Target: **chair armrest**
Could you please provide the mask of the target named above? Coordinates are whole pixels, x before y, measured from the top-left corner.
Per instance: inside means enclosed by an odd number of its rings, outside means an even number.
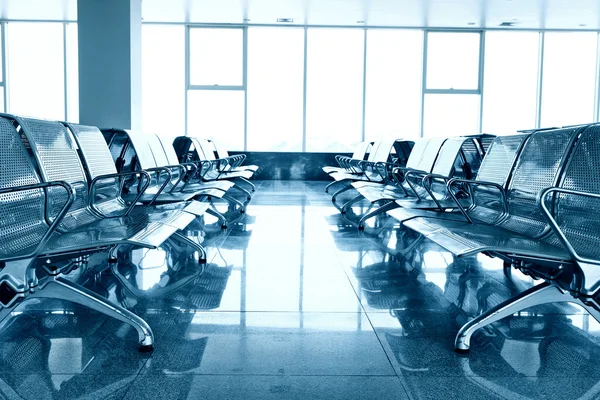
[[[413,183],[408,178],[415,176],[415,180],[417,176],[425,176],[429,174],[428,172],[420,170],[404,168],[401,168],[405,171],[404,175],[404,179],[405,181],[409,186],[419,201],[422,200]],[[439,207],[440,205],[436,200],[436,203]]]
[[[135,206],[140,198],[148,187],[150,183],[150,176],[147,171],[140,170],[142,171],[135,171],[111,174],[97,176],[91,181],[89,191],[89,205],[93,212],[103,218],[116,218],[128,216]],[[109,179],[114,179],[129,176],[133,176],[138,175],[146,179],[145,180],[138,192],[136,197],[123,215],[119,215],[109,216],[105,214],[99,209],[96,207],[95,200],[96,187],[99,181]]]
[[[434,180],[442,181],[446,184],[452,178],[439,174],[435,174],[431,173],[423,176],[422,180],[422,184],[423,188],[427,191],[429,195],[434,201],[438,207],[441,212],[443,210],[439,201],[433,192],[431,188],[432,182]]]
[[[52,182],[47,182],[13,187],[0,189],[0,194],[14,193],[24,191],[38,189],[45,189],[58,186],[62,187],[67,193],[67,199],[59,212],[53,220],[35,248],[29,253],[25,255],[8,257],[3,259],[5,261],[35,257],[40,253],[50,237],[55,231],[66,215],[76,197],[76,190],[69,183],[62,181],[50,181]],[[30,263],[28,267],[27,277],[35,278],[35,274],[32,267],[34,263]],[[45,190],[45,196],[47,196],[47,192]]]
[[[170,182],[172,177],[172,174],[169,168],[163,167],[153,167],[155,168],[151,168],[144,170],[147,172],[156,172],[157,174],[157,184],[159,183],[160,179],[161,172],[166,172],[167,176],[167,178],[163,184],[162,184],[157,192],[148,204],[149,205],[153,205],[159,196]]]
[[[474,186],[486,186],[493,187],[499,190],[501,196],[503,208],[503,216],[507,213],[508,209],[506,192],[503,186],[497,183],[493,182],[483,181],[469,180],[461,178],[452,178],[446,184],[449,194],[469,223],[474,223],[464,208],[460,203],[456,196],[452,190],[452,186],[457,183],[462,183],[468,185],[469,187]]]
[[[600,194],[567,189],[555,187],[549,187],[540,191],[537,196],[537,202],[552,229],[574,260],[580,263],[591,264],[600,266],[600,260],[595,260],[580,256],[574,248],[564,233],[559,226],[556,220],[547,206],[546,201],[550,194],[559,193],[598,199],[600,200]]]

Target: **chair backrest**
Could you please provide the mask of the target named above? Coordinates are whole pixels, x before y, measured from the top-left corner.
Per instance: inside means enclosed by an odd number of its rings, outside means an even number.
[[[94,179],[100,176],[118,173],[110,151],[101,131],[97,127],[68,123],[66,125],[72,132],[80,153],[82,162],[86,170],[90,182]],[[110,206],[121,207],[120,198],[121,189],[118,178],[104,179],[99,180],[95,187],[95,201],[97,206],[105,210]]]
[[[157,135],[158,140],[161,144],[168,160],[169,165],[175,165],[180,163],[179,157],[178,156],[171,142],[162,138],[161,137]]]
[[[75,187],[76,197],[68,212],[57,229],[61,231],[70,231],[98,219],[90,210],[88,206],[88,184],[85,172],[77,153],[77,147],[71,134],[61,122],[14,117],[21,128],[21,136],[27,141],[36,160],[39,171],[44,181],[65,181]],[[66,195],[63,189],[52,187],[49,191],[47,210],[47,219],[51,221],[56,217],[66,200]]]
[[[217,156],[220,160],[221,159],[229,157],[229,154],[227,150],[221,145],[217,142],[212,140],[208,141],[212,144],[217,154]]]
[[[31,250],[36,247],[42,238],[48,226],[45,222],[45,198],[42,188],[11,193],[0,194],[0,259],[17,254],[23,251]],[[34,167],[33,161],[28,153],[22,140],[15,127],[9,119],[0,116],[0,190],[13,187],[40,183],[40,179]]]
[[[169,160],[160,140],[157,135],[153,134],[143,134],[143,139],[147,141],[149,147],[154,157],[157,166],[165,166],[170,165]]]
[[[381,160],[377,160],[378,154],[378,150],[382,142],[378,141],[376,141],[371,144],[370,148],[368,148],[368,153],[367,160],[371,162],[376,162]]]
[[[141,133],[136,131],[126,130],[122,130],[129,138],[131,146],[132,146],[135,152],[140,169],[148,169],[157,167],[157,162],[148,142],[147,138]]]
[[[479,169],[475,180],[485,182],[495,183],[506,188],[518,157],[524,145],[530,134],[522,134],[520,135],[500,136],[495,138],[493,142],[489,147]],[[473,198],[473,202],[476,206],[469,210],[469,214],[474,219],[490,223],[495,221],[502,215],[503,207],[500,201],[500,194],[498,189],[488,186],[473,186],[470,191]]]
[[[420,170],[419,166],[423,157],[427,157],[425,153],[430,139],[425,138],[421,138],[416,140],[409,157],[406,164],[406,167],[411,169]]]
[[[379,162],[387,162],[394,147],[394,140],[383,141],[379,142],[379,145],[375,151],[374,159],[370,161]]]
[[[540,190],[557,185],[568,154],[572,147],[574,141],[583,128],[579,127],[534,132],[526,142],[517,161],[513,174],[510,180],[507,196],[508,204],[508,218],[502,222],[503,228],[535,238],[541,236],[549,231],[549,227],[535,199]]]
[[[197,151],[201,151],[203,153],[198,155],[200,156],[203,154],[204,158],[202,159],[211,161],[217,159],[214,152],[214,148],[210,142],[206,139],[196,138],[191,138],[194,142]]]
[[[356,147],[351,157],[355,160],[364,160],[370,145],[370,142],[360,142]],[[218,148],[217,151],[218,153]]]
[[[501,136],[496,137],[487,151],[477,174],[476,180],[481,181],[493,182],[502,185],[506,185],[520,151],[529,134],[523,134],[519,135]]]
[[[579,255],[588,258],[600,260],[600,232],[598,228],[600,224],[600,200],[588,197],[568,194],[557,194],[554,200],[553,212],[560,228]],[[596,194],[600,194],[600,124],[595,124],[588,127],[580,134],[562,175],[558,186],[566,189]],[[596,280],[589,284],[597,284]]]

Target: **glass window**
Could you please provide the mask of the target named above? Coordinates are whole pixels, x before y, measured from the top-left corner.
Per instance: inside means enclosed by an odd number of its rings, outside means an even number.
[[[539,55],[539,32],[487,32],[485,43],[485,77],[483,107],[483,132],[497,134],[513,133],[517,130],[534,128],[536,124],[537,95]]]
[[[250,28],[248,34],[248,109],[248,149],[258,151],[302,151],[304,55],[304,30],[288,28]]]
[[[65,98],[63,28],[63,23],[12,23],[7,23],[7,45],[8,49],[7,60],[8,66],[9,112],[41,118],[60,120],[65,120]]]
[[[351,151],[356,143],[360,141],[362,136],[362,114],[364,31],[356,29],[315,29],[308,29],[307,58],[307,89],[306,150],[314,152],[325,151],[329,152],[344,151]]]
[[[243,29],[227,29],[193,28],[190,32],[190,84],[195,85],[210,85],[241,86],[243,82]]]
[[[427,47],[427,65],[426,88],[431,89],[467,89],[474,90],[478,89],[479,73],[480,33],[452,32],[429,32]]]
[[[551,32],[545,34],[542,93],[541,127],[560,126],[593,122],[594,118],[594,109],[596,70],[597,33],[565,33]]]
[[[142,29],[142,124],[144,131],[155,133],[166,136],[177,136],[185,134],[185,27],[174,25],[149,25],[143,24]]]
[[[78,64],[78,28],[76,23],[70,23],[66,25],[66,37],[67,75],[67,120],[76,123],[79,121],[79,109]]]
[[[457,135],[474,134],[478,132],[479,118],[480,95],[460,94],[425,94],[424,137],[452,136]]]
[[[398,30],[369,30],[367,34],[366,100],[365,129],[365,138],[369,140],[376,140],[418,137],[420,128],[421,87],[423,35],[422,31]]]
[[[215,140],[222,146],[229,150],[244,150],[244,92],[235,90],[189,90],[188,95],[188,135]]]

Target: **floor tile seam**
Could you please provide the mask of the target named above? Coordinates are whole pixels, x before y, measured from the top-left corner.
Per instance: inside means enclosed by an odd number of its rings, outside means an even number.
[[[139,370],[137,374],[135,374],[135,378],[130,382],[128,387],[123,395],[124,396],[122,396],[118,398],[122,400],[126,399],[129,393],[132,389],[137,380],[140,379],[141,373]]]
[[[357,311],[293,311],[283,311],[273,310],[269,311],[255,310],[238,311],[232,310],[200,310],[196,311],[175,311],[172,315],[189,314],[210,314],[225,313],[229,314],[234,313],[274,313],[297,314],[366,314],[365,310]],[[172,313],[167,313],[168,315]]]
[[[300,374],[294,373],[290,374],[266,373],[229,373],[225,372],[221,373],[211,373],[189,372],[170,372],[169,375],[178,376],[216,376],[239,377],[284,377],[327,378],[331,378],[350,377],[354,378],[358,377],[371,378],[398,378],[397,373],[391,374],[333,374]],[[136,380],[138,376],[151,376],[163,372],[160,370],[149,370],[136,376]],[[66,376],[71,374],[62,374]],[[122,375],[114,375],[118,377]]]

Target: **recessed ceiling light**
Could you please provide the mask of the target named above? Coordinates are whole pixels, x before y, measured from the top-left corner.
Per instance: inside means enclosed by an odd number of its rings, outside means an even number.
[[[294,21],[294,19],[292,18],[277,18],[277,22],[280,23],[293,23]]]

